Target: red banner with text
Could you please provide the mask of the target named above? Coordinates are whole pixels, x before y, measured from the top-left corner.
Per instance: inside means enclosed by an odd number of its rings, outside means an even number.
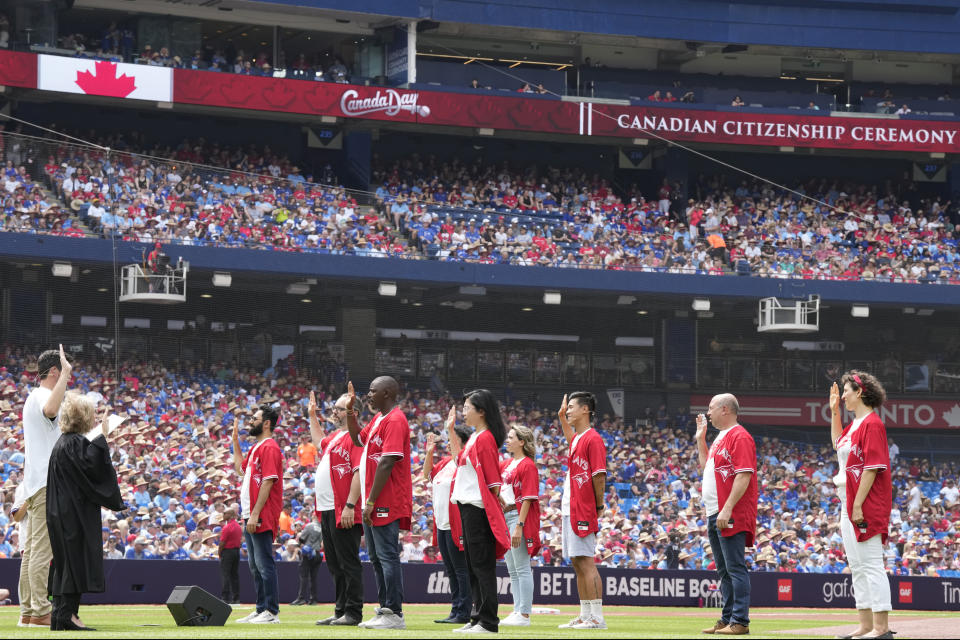
[[[177,69],[173,70],[172,102],[235,109],[279,112],[459,127],[469,129],[519,130],[552,134],[625,138],[662,138],[673,141],[749,145],[956,153],[960,152],[960,121],[931,121],[873,117],[844,117],[813,112],[779,113],[600,104],[492,94],[409,90]],[[28,88],[38,87],[38,55],[0,50],[0,84]],[[66,87],[72,91],[90,93],[78,81],[77,62],[67,58],[64,64],[46,66],[43,87]],[[105,63],[96,67],[97,78],[100,72],[118,74],[117,65]],[[133,65],[122,65],[131,81],[135,83],[140,70]],[[154,94],[127,96],[154,99]],[[143,74],[157,70],[144,68]],[[114,95],[95,90],[98,95]]]
[[[825,437],[829,438],[830,412],[826,392],[823,397],[759,396],[738,396],[740,407],[740,419],[745,425],[772,426],[813,427],[824,429]],[[878,412],[886,428],[949,429],[960,429],[960,402],[953,399],[909,398],[888,398]],[[704,413],[712,395],[690,395],[690,413]],[[848,424],[853,418],[851,413],[845,411],[844,424]]]

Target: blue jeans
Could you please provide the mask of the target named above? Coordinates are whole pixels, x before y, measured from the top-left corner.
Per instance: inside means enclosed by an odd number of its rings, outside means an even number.
[[[378,592],[378,599],[381,607],[389,609],[393,613],[398,615],[402,613],[403,590],[403,578],[400,560],[399,521],[395,520],[388,524],[380,526],[363,525],[367,549],[376,577]]]
[[[273,549],[273,533],[269,531],[251,534],[244,530],[244,538],[246,543],[249,567],[254,580],[257,595],[256,608],[257,613],[266,610],[275,615],[279,613],[279,589]]]
[[[708,525],[709,538],[719,576],[722,602],[722,620],[730,624],[737,623],[749,627],[750,580],[744,558],[745,550],[746,531],[728,537],[722,536],[716,526],[717,515],[709,516]]]
[[[464,552],[457,547],[454,541],[450,530],[438,530],[437,535],[439,548],[450,584],[451,594],[451,610],[450,617],[459,620],[467,621],[470,617],[472,601],[469,576]]]
[[[525,540],[520,547],[510,547],[505,556],[505,560],[509,573],[514,603],[514,611],[521,614],[531,615],[533,592],[533,574]],[[509,534],[512,538],[514,529],[519,521],[519,513],[515,510],[504,513]]]

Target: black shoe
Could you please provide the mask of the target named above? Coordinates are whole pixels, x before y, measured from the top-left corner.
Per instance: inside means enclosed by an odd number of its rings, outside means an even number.
[[[314,625],[325,626],[330,625],[339,618],[335,615],[316,621]]]
[[[290,606],[301,606],[306,604],[306,601],[302,599],[298,598],[296,599],[290,603]]]
[[[458,618],[456,618],[451,615],[444,619],[436,620],[433,622],[440,624],[465,624],[466,622]]]
[[[329,623],[332,626],[356,626],[362,621],[358,618],[352,617],[352,616],[345,615]]]
[[[51,631],[96,631],[96,628],[76,625],[72,620],[62,621],[58,621],[54,619],[51,619]]]

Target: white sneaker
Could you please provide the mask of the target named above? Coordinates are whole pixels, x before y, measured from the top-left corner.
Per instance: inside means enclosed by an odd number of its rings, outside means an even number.
[[[280,622],[279,616],[266,610],[257,616],[249,621],[249,624],[279,624]]]
[[[464,631],[464,633],[469,634],[495,634],[496,632],[488,630],[480,624],[476,624],[469,629]]]
[[[603,619],[595,616],[590,616],[589,618],[571,627],[571,628],[584,630],[585,629],[607,629],[607,625]]]
[[[375,629],[383,629],[402,630],[406,629],[405,621],[402,615],[394,614],[390,609],[382,608],[378,619],[374,619],[366,628]]]
[[[462,627],[453,630],[453,632],[459,633],[463,633],[467,632],[474,626],[472,622],[468,622]]]
[[[248,623],[255,618],[259,616],[261,612],[254,611],[247,615],[241,618],[236,621],[238,623]]]
[[[579,616],[566,623],[558,625],[558,628],[574,628],[576,624],[580,624],[584,621]]]
[[[368,628],[375,624],[377,624],[383,616],[381,608],[375,608],[375,615],[372,619],[358,623],[358,628]]]
[[[521,627],[530,626],[531,622],[529,617],[525,617],[521,614],[517,612],[513,612],[510,616],[499,622],[500,626],[508,626]]]

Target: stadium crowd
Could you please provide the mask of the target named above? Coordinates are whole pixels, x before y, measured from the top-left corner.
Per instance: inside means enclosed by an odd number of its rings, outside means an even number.
[[[796,183],[794,189],[824,204],[783,193],[759,181],[732,183],[721,175],[706,179],[685,189],[665,180],[656,194],[646,197],[635,188],[619,194],[605,178],[581,170],[531,167],[521,171],[504,164],[445,162],[415,155],[397,162],[375,162],[375,194],[360,193],[342,188],[329,164],[315,177],[270,147],[226,147],[201,138],[170,146],[149,144],[140,136],[115,134],[91,140],[116,152],[9,136],[4,173],[4,211],[0,230],[67,235],[114,234],[124,240],[417,259],[656,272],[753,275],[783,278],[867,280],[933,283],[960,283],[960,230],[956,208],[948,201],[911,195],[912,184],[872,186],[823,179]]]
[[[139,49],[135,24],[111,22],[99,33],[68,33],[57,37],[57,48],[50,53],[66,54],[70,52],[79,57],[114,60],[156,66],[232,73],[244,75],[293,78],[345,83],[350,81],[351,71],[342,58],[336,55],[328,48],[324,50],[314,47],[314,51],[289,54],[281,48],[276,61],[272,59],[272,52],[262,50],[256,53],[249,53],[237,48],[231,40],[220,46],[206,45],[191,51],[145,43]]]
[[[239,485],[231,464],[230,427],[235,416],[245,425],[256,402],[276,402],[281,409],[280,427],[274,435],[285,452],[284,507],[275,548],[278,560],[299,560],[298,534],[311,519],[314,476],[318,453],[310,442],[306,408],[309,391],[315,388],[326,416],[339,394],[284,360],[263,373],[222,363],[209,367],[185,364],[180,370],[168,369],[159,362],[124,362],[119,381],[95,361],[76,366],[71,387],[99,401],[111,400],[113,411],[127,418],[111,445],[127,512],[103,512],[103,550],[107,558],[214,559],[225,510],[236,505]],[[656,569],[713,568],[699,493],[699,477],[690,416],[681,408],[673,416],[662,406],[630,425],[606,414],[596,422],[608,448],[607,510],[602,515],[596,560],[607,566]],[[759,521],[757,545],[747,557],[750,568],[762,571],[844,573],[845,561],[839,528],[839,501],[832,481],[836,461],[824,426],[824,446],[812,446],[758,437]],[[891,538],[884,552],[888,571],[900,575],[960,576],[960,494],[957,462],[936,464],[902,457],[891,438],[895,494]],[[36,376],[36,361],[24,349],[7,346],[0,357],[0,464],[2,468],[1,555],[15,557],[20,541],[10,514],[15,487],[21,479],[24,459],[20,412]],[[419,473],[428,433],[443,441],[442,418],[456,398],[406,388],[400,405],[410,421],[414,499],[412,530],[403,534],[403,562],[438,562],[438,550],[431,546],[431,489]],[[560,549],[560,506],[566,456],[554,408],[521,402],[505,405],[506,421],[533,427],[538,444],[543,548],[535,564],[563,565]],[[325,359],[326,381],[342,388],[342,370],[334,357]]]

